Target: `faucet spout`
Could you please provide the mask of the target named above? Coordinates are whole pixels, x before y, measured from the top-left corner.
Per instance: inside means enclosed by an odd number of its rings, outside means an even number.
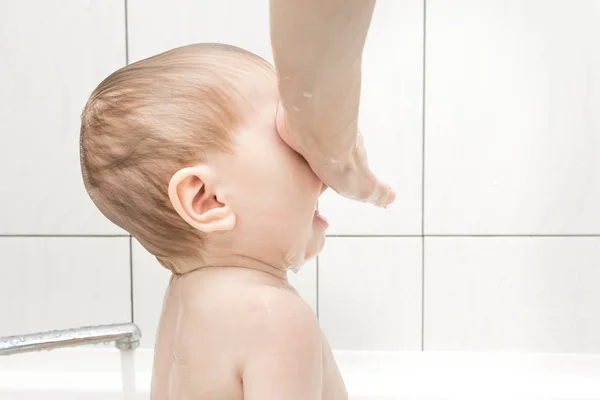
[[[115,342],[115,346],[120,350],[132,350],[138,347],[141,339],[141,332],[138,326],[130,322],[123,324],[116,324],[85,327],[73,329],[51,331],[22,335],[0,337],[0,355],[5,355],[66,347],[70,347],[89,344],[95,344],[109,342]]]

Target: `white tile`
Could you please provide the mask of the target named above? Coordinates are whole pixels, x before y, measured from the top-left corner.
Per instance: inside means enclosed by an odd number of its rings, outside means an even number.
[[[429,234],[581,234],[600,233],[600,159],[597,155],[600,147],[600,23],[600,5],[599,1],[521,0],[432,0],[427,2],[426,107],[425,139],[426,143],[425,232]]]
[[[300,295],[311,307],[317,314],[317,262],[315,258],[304,265],[302,267],[298,273],[288,272],[288,280],[293,287],[297,290]]]
[[[425,350],[518,350],[548,352],[600,352],[600,344],[600,238],[569,237],[511,238],[427,238],[425,244]]]
[[[320,323],[331,344],[334,349],[365,350],[421,350],[421,272],[422,238],[329,238],[324,250],[319,259],[319,307]]]
[[[141,347],[153,348],[160,317],[164,295],[171,276],[171,272],[161,266],[153,255],[146,251],[138,241],[134,239],[132,247],[133,279],[133,299],[134,321],[140,328],[142,332]]]
[[[330,222],[329,234],[421,234],[422,140],[423,44],[423,0],[398,1],[394,0],[382,0],[377,2],[363,57],[363,80],[359,121],[359,127],[363,135],[371,167],[380,178],[394,187],[398,196],[396,202],[386,211],[369,205],[347,200],[331,191],[324,194],[320,203],[320,209]]]
[[[83,187],[79,163],[79,142],[80,114],[91,91],[110,73],[125,63],[124,9],[122,0],[65,0],[58,2],[37,2],[33,5],[19,0],[0,1],[0,24],[2,31],[0,38],[0,136],[0,209],[0,234],[107,234],[122,233],[96,210]]]
[[[179,46],[200,42],[220,42],[238,46],[253,52],[272,62],[271,48],[269,37],[269,0],[223,0],[219,1],[199,0],[179,0],[175,2],[167,2],[160,0],[129,0],[128,4],[130,61],[136,61]]]
[[[52,238],[0,237],[0,252],[2,259],[0,286],[0,336],[94,325],[131,322],[130,290],[129,238]]]

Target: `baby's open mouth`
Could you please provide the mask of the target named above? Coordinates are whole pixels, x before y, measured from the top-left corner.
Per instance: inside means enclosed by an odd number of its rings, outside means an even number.
[[[315,210],[314,215],[315,220],[317,221],[326,227],[330,226],[329,225],[328,222],[326,218],[320,214],[318,210]]]

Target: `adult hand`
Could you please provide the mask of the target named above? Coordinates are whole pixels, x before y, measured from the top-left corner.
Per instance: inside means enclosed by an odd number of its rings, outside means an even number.
[[[392,203],[396,197],[394,190],[387,184],[381,182],[369,168],[367,156],[361,133],[357,130],[353,132],[341,132],[335,136],[356,137],[354,145],[345,150],[335,151],[328,154],[323,152],[330,147],[323,144],[321,139],[328,136],[320,135],[312,136],[310,132],[304,132],[300,129],[295,128],[292,119],[288,118],[284,106],[280,105],[277,112],[277,128],[281,137],[288,145],[305,158],[317,176],[329,187],[344,197],[373,204],[379,207],[386,207]]]

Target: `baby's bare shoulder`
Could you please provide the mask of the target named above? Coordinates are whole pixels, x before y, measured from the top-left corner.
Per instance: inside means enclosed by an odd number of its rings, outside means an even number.
[[[267,286],[254,288],[245,294],[249,295],[244,302],[244,309],[241,315],[244,339],[250,345],[260,347],[265,345],[276,347],[288,344],[293,341],[305,348],[321,348],[322,336],[316,315],[307,303],[291,288]]]
[[[270,288],[261,292],[248,308],[246,329],[243,338],[245,350],[241,359],[241,374],[244,385],[244,398],[255,399],[321,399],[323,388],[323,352],[322,335],[315,315],[310,307],[293,291]]]
[[[278,287],[267,285],[259,287],[254,287],[246,292],[247,297],[244,302],[244,311],[248,317],[255,325],[290,324],[307,329],[313,329],[319,331],[316,315],[307,303],[290,287]]]

